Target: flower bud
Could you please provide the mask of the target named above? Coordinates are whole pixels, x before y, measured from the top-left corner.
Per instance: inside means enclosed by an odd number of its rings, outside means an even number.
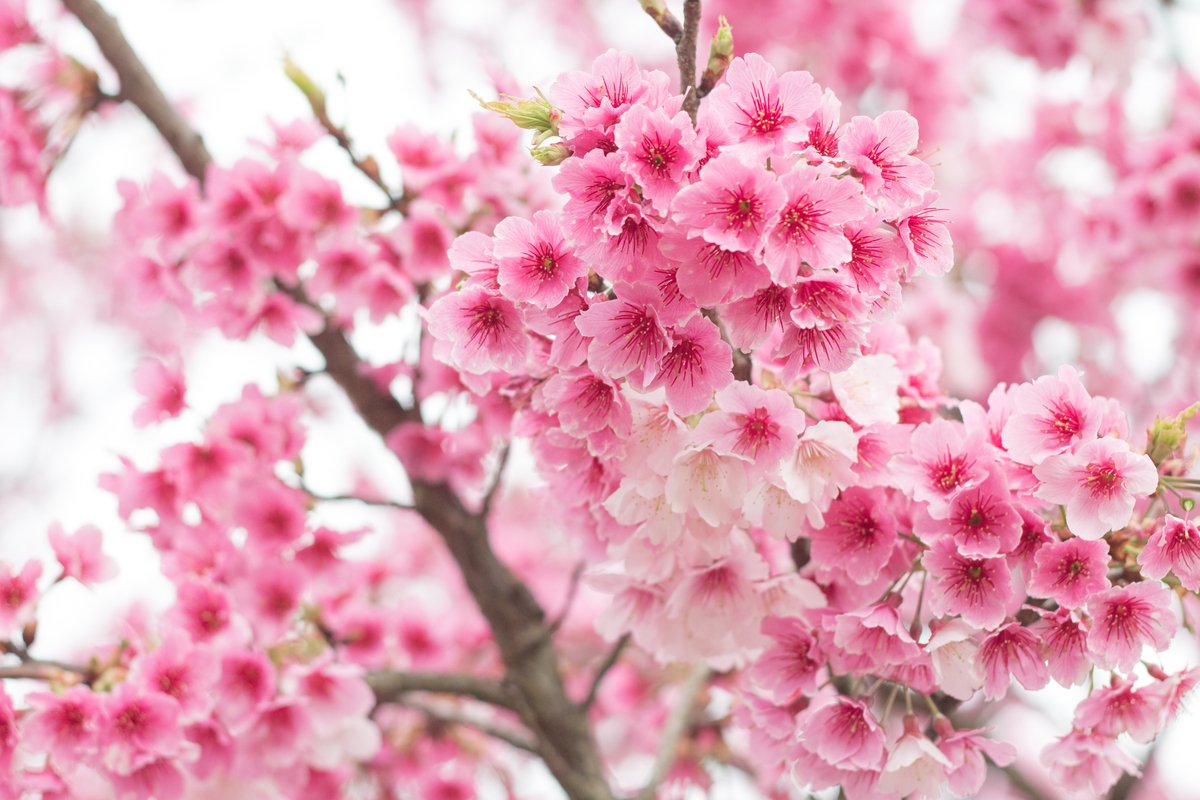
[[[1200,409],[1200,403],[1195,403],[1173,418],[1168,419],[1156,418],[1148,431],[1147,453],[1156,465],[1160,465],[1174,454],[1182,449],[1186,441],[1186,424]]]
[[[725,16],[720,16],[718,29],[711,39],[708,61],[700,82],[699,91],[701,96],[708,94],[715,86],[723,76],[733,59],[733,44],[732,29]]]
[[[536,99],[522,99],[505,95],[503,100],[485,101],[472,92],[472,96],[486,109],[502,115],[522,129],[535,131],[534,145],[539,144],[547,139],[558,135],[557,124],[559,113],[539,91]]]
[[[561,142],[556,142],[549,145],[531,148],[530,152],[534,159],[545,166],[557,166],[571,156],[571,150],[567,145]]]

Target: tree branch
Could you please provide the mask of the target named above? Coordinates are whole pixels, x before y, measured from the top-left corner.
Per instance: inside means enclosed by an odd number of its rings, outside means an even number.
[[[655,800],[658,789],[669,773],[678,756],[679,746],[688,726],[696,700],[707,682],[710,672],[706,665],[700,664],[694,667],[684,683],[681,697],[665,723],[661,733],[660,746],[647,785],[637,794],[637,800]]]
[[[665,0],[640,0],[642,8],[673,41],[678,43],[683,35],[683,26],[665,5]]]
[[[120,83],[119,96],[134,104],[153,125],[177,157],[188,174],[203,183],[206,169],[212,159],[201,137],[180,115],[158,86],[124,36],[116,20],[95,0],[63,0],[64,6],[75,15],[94,37],[101,52],[117,74]]]
[[[572,800],[612,800],[604,769],[584,711],[569,699],[559,669],[558,656],[542,609],[530,591],[496,556],[489,544],[485,518],[468,511],[456,493],[447,484],[412,481],[414,508],[439,534],[458,565],[470,593],[490,627],[501,654],[518,713],[537,738],[537,751]],[[121,94],[142,111],[174,151],[187,172],[202,182],[211,157],[198,134],[179,116],[123,36],[114,19],[94,0],[64,0],[66,7],[88,28],[121,80]],[[343,330],[328,321],[324,330],[308,337],[326,359],[326,372],[341,386],[366,424],[383,438],[401,422],[421,421],[419,407],[406,409],[387,390],[378,386],[362,369],[362,363]]]
[[[442,723],[470,727],[499,740],[503,741],[516,748],[538,754],[537,744],[520,733],[484,720],[480,720],[452,709],[444,709],[409,700],[403,700],[402,705],[424,713],[427,717]]]
[[[701,10],[701,0],[684,0],[684,17],[682,35],[677,41],[676,55],[680,76],[680,92],[684,95],[683,108],[695,123],[700,100],[696,85],[696,73],[697,41]]]
[[[470,675],[442,673],[387,671],[376,671],[368,674],[366,680],[380,703],[395,701],[403,695],[412,692],[424,692],[468,696],[486,703],[512,710],[515,706],[500,682]]]
[[[586,711],[595,703],[603,680],[607,674],[618,662],[621,654],[630,641],[630,634],[626,633],[618,639],[596,671],[587,694],[580,705]]]

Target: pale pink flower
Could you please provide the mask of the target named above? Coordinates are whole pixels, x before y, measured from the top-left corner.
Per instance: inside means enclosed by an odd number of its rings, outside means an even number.
[[[722,455],[710,446],[683,449],[675,459],[665,485],[665,496],[672,510],[678,513],[694,513],[710,525],[722,525],[733,521],[740,511],[742,500],[747,488],[746,461],[738,456]]]
[[[877,423],[897,424],[899,417],[900,402],[898,391],[903,377],[892,356],[885,354],[873,354],[860,357],[846,370],[830,375],[830,382],[833,393],[846,416],[859,425],[868,426]]]
[[[714,392],[724,388],[732,383],[732,353],[728,344],[722,341],[719,329],[707,318],[697,314],[684,324],[673,327],[670,333],[671,345],[653,369],[647,368],[646,389],[651,390],[661,387],[665,390],[667,405],[677,414],[684,417],[703,411],[709,406]]]
[[[1134,741],[1147,745],[1155,738],[1167,721],[1167,695],[1162,690],[1164,684],[1159,682],[1137,689],[1132,679],[1113,675],[1112,686],[1096,689],[1076,707],[1073,724],[1075,728],[1114,738],[1121,733],[1128,733]]]
[[[857,458],[857,436],[846,422],[822,420],[806,429],[794,453],[782,461],[781,474],[784,486],[793,498],[802,503],[813,503],[819,509],[825,509],[839,491],[854,484],[856,479],[852,468]]]
[[[884,735],[869,708],[861,701],[845,697],[839,697],[816,709],[800,732],[801,743],[828,764],[845,769],[858,770],[879,770],[883,764],[884,750]]]
[[[585,336],[590,338],[588,349],[588,364],[593,371],[616,380],[631,374],[639,384],[647,373],[654,375],[664,357],[671,348],[671,340],[664,325],[663,317],[666,313],[659,294],[647,286],[622,287],[616,299],[594,304],[575,318],[576,327]]]
[[[1040,547],[1035,556],[1035,568],[1029,581],[1028,592],[1034,596],[1051,598],[1062,606],[1073,608],[1081,606],[1094,594],[1108,589],[1111,585],[1107,577],[1109,558],[1109,547],[1105,541],[1090,541],[1074,538]]]
[[[715,398],[718,410],[705,415],[694,430],[698,441],[710,444],[720,453],[741,456],[750,462],[749,469],[758,474],[772,469],[793,451],[799,436],[806,426],[806,416],[796,406],[791,396],[779,389],[764,389],[738,380],[717,392]]]
[[[976,430],[968,431],[961,424],[942,419],[920,425],[913,433],[910,443],[910,453],[896,456],[892,461],[892,467],[899,486],[910,492],[914,499],[928,504],[930,514],[937,518],[944,517],[948,510],[948,500],[956,491],[978,485],[990,475],[991,454],[986,451],[982,432]]]
[[[645,72],[639,69],[633,56],[629,53],[611,50],[594,59],[589,72],[576,71],[561,75],[549,90],[549,99],[561,113],[559,128],[568,138],[590,130],[604,130],[617,122],[632,105],[653,101],[666,95],[668,76],[661,72]]]
[[[812,694],[816,691],[818,678],[824,666],[824,655],[810,626],[801,619],[792,617],[768,616],[763,620],[762,633],[771,639],[772,643],[755,662],[753,674],[756,683],[771,692],[773,699],[779,703],[787,703],[800,694]]]
[[[1105,796],[1124,772],[1140,777],[1137,761],[1119,748],[1114,738],[1077,730],[1071,732],[1046,748],[1042,754],[1042,761],[1049,769],[1052,778],[1057,786],[1083,797],[1096,798]]]
[[[134,411],[133,422],[140,427],[179,415],[185,407],[185,385],[183,373],[179,368],[169,366],[156,359],[144,359],[133,374],[133,385],[146,400]]]
[[[435,302],[428,310],[428,331],[444,348],[444,355],[452,365],[466,372],[483,373],[495,370],[514,373],[523,368],[528,348],[528,338],[518,311],[511,301],[476,286],[469,286],[461,290],[449,293]]]
[[[670,117],[663,109],[651,109],[643,105],[635,105],[624,114],[612,133],[618,152],[623,158],[626,169],[640,187],[643,195],[659,214],[667,214],[672,198],[679,190],[684,174],[692,169],[703,154],[703,148],[698,144],[692,124],[686,113],[681,111]]]
[[[985,636],[981,644],[979,652],[980,663],[984,676],[984,696],[991,700],[997,700],[1003,698],[1013,677],[1026,689],[1031,691],[1043,688],[1049,681],[1048,669],[1039,649],[1039,640],[1027,629],[1014,621]]]
[[[1067,524],[1074,534],[1085,539],[1099,539],[1111,530],[1119,530],[1130,522],[1137,499],[1152,494],[1158,486],[1158,471],[1148,455],[1131,453],[1128,443],[1121,439],[1105,438],[1081,443],[1073,453],[1050,456],[1033,468],[1033,474],[1041,483],[1034,495],[1040,499],[1065,506]]]
[[[960,619],[951,619],[944,622],[931,623],[931,637],[924,647],[930,657],[937,685],[941,691],[959,700],[966,701],[983,685],[983,678],[977,658],[979,647],[976,637],[977,629]]]
[[[725,153],[707,163],[701,171],[699,181],[684,188],[676,196],[672,204],[673,218],[692,236],[702,236],[704,240],[732,251],[757,252],[769,227],[783,206],[785,195],[773,174],[762,167],[746,164],[735,155]]]
[[[841,614],[837,616],[834,628],[834,644],[848,654],[865,656],[876,667],[895,664],[902,664],[920,655],[920,649],[909,633],[899,614],[892,605],[882,603],[864,607],[860,610]]]
[[[540,211],[533,214],[532,221],[519,217],[508,217],[497,224],[494,234],[493,256],[498,265],[497,278],[501,293],[512,300],[527,302],[545,308],[553,307],[562,302],[577,280],[587,275],[587,267],[571,250],[564,237],[558,216],[548,211]]]
[[[708,563],[686,568],[682,577],[667,601],[666,610],[669,616],[681,619],[687,630],[695,639],[706,642],[717,642],[731,633],[738,639],[738,629],[749,621],[754,621],[752,633],[757,634],[763,610],[759,593],[755,589],[755,583],[768,577],[768,565],[754,549],[747,547],[735,547],[729,554]]]
[[[916,119],[905,111],[888,111],[876,118],[856,116],[839,132],[839,156],[861,173],[865,194],[879,204],[882,210],[892,213],[918,202],[933,185],[933,173],[930,167],[912,154],[918,146],[918,129]]]
[[[1008,743],[996,741],[982,735],[991,732],[990,728],[967,730],[955,730],[946,717],[937,716],[932,723],[938,734],[937,746],[952,764],[947,773],[947,785],[952,793],[963,798],[977,796],[987,776],[987,767],[984,760],[984,756],[999,767],[1007,767],[1015,761],[1017,753],[1016,747]]]
[[[1138,557],[1142,574],[1148,578],[1161,579],[1169,572],[1173,572],[1183,586],[1190,591],[1200,590],[1200,530],[1194,522],[1168,514],[1164,519],[1163,525],[1152,534]]]
[[[1144,581],[1127,586],[1115,588],[1093,595],[1086,604],[1093,621],[1088,640],[1089,649],[1101,667],[1129,672],[1140,658],[1143,647],[1149,644],[1159,651],[1166,649],[1177,630],[1177,622],[1169,606],[1170,591],[1159,581]]]
[[[942,796],[942,789],[953,766],[951,760],[931,741],[924,735],[917,717],[911,713],[904,717],[902,735],[892,744],[877,785],[879,791],[894,793],[899,796],[912,799],[937,800]]]
[[[722,311],[722,319],[728,327],[731,343],[743,351],[752,352],[766,341],[774,329],[787,330],[793,290],[771,283],[750,296],[731,303]]]
[[[1010,570],[1004,558],[999,556],[968,556],[961,554],[952,540],[944,538],[939,540],[923,555],[923,562],[932,584],[927,588],[931,610],[940,615],[952,614],[959,615],[970,624],[987,629],[997,627],[1013,609],[1015,595]]]
[[[587,370],[557,373],[549,379],[543,389],[543,396],[564,430],[576,437],[584,437],[609,428],[618,436],[625,437],[629,435],[632,425],[632,416],[627,399],[614,382]]]
[[[815,563],[842,572],[855,583],[868,584],[876,580],[884,566],[888,563],[898,540],[896,522],[886,503],[885,497],[876,492],[857,487],[852,487],[843,491],[840,497],[832,502],[825,514],[823,527],[811,531],[811,557]]]
[[[756,53],[749,53],[732,61],[726,71],[724,83],[711,93],[708,100],[715,114],[744,142],[752,142],[756,150],[770,151],[785,138],[788,132],[803,123],[820,105],[822,92],[807,72],[791,71],[779,76],[768,62]]]
[[[857,182],[835,179],[830,169],[798,164],[780,178],[779,185],[785,193],[783,205],[767,237],[763,259],[775,280],[781,283],[791,283],[802,272],[801,265],[806,263],[811,270],[834,269],[851,258],[851,244],[841,229],[843,223],[862,218],[869,210]]]
[[[1012,409],[1003,426],[1001,436],[1003,445],[1013,459],[1024,464],[1038,464],[1049,456],[1061,453],[1079,442],[1096,438],[1101,416],[1098,399],[1091,397],[1080,380],[1080,373],[1069,365],[1063,365],[1056,376],[1043,376],[1032,382],[1012,387],[1011,396]]]
[[[147,690],[159,693],[171,698],[178,704],[177,714],[181,722],[189,723],[202,720],[212,709],[214,700],[211,691],[218,677],[219,669],[215,652],[209,648],[192,646],[186,634],[176,631],[167,636],[157,649],[141,658],[136,664],[134,675]]]
[[[115,576],[117,572],[116,563],[104,554],[102,548],[102,532],[93,525],[83,526],[73,534],[67,535],[58,523],[49,527],[48,537],[51,547],[63,570],[63,576],[73,578],[85,586],[106,581]]]

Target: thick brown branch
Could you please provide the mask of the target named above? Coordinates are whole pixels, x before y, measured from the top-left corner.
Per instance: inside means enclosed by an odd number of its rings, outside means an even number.
[[[422,672],[377,671],[368,674],[366,681],[374,692],[378,702],[392,702],[410,692],[423,692],[466,696],[500,707],[512,709],[513,703],[500,682],[469,675]]]
[[[79,19],[94,37],[103,55],[116,72],[120,82],[119,95],[135,105],[153,125],[179,159],[185,171],[203,183],[206,168],[212,159],[201,137],[180,115],[158,86],[124,36],[116,20],[95,0],[63,0],[64,6]]]

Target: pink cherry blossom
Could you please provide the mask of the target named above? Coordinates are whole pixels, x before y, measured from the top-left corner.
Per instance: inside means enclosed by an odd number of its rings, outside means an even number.
[[[815,563],[844,572],[850,580],[862,584],[873,583],[890,559],[898,541],[896,521],[880,496],[866,489],[852,487],[845,490],[830,506],[824,517],[824,526],[811,532],[811,555]]]
[[[28,561],[19,572],[14,572],[12,568],[0,561],[0,630],[9,631],[23,626],[32,620],[39,595],[37,584],[42,572],[42,564],[38,561]]]
[[[67,535],[58,524],[50,526],[47,536],[53,550],[63,570],[63,576],[73,578],[85,585],[103,582],[115,576],[117,571],[116,563],[102,552],[102,532],[94,526],[83,526],[73,534]]]
[[[1166,696],[1161,689],[1163,684],[1157,683],[1137,689],[1131,679],[1122,679],[1115,676],[1112,686],[1095,690],[1075,709],[1074,726],[1080,730],[1089,730],[1100,735],[1115,737],[1121,733],[1128,733],[1134,741],[1145,744],[1153,740],[1167,721]]]
[[[953,763],[922,731],[917,716],[910,714],[904,718],[902,735],[890,745],[889,752],[877,785],[881,791],[914,798],[935,798],[941,795],[941,786],[946,782],[948,773],[953,767]]]
[[[1161,579],[1169,572],[1173,573],[1184,587],[1190,591],[1200,590],[1200,531],[1194,522],[1168,514],[1163,523],[1148,539],[1138,558],[1142,574],[1148,578]]]
[[[725,83],[711,94],[709,101],[716,114],[723,118],[741,140],[769,149],[816,111],[821,99],[821,91],[807,72],[788,72],[778,76],[774,68],[755,52],[732,60],[725,74]]]
[[[659,213],[666,213],[674,196],[681,186],[683,175],[694,167],[703,151],[697,145],[695,131],[685,112],[679,112],[672,117],[661,109],[650,109],[642,105],[635,105],[624,114],[614,130],[614,140],[618,151],[622,156],[631,176],[640,187],[643,195]]]
[[[468,288],[445,295],[431,306],[428,313],[430,334],[446,346],[447,356],[455,365],[467,372],[483,373],[492,370],[518,370],[525,361],[528,345],[518,311],[510,301],[477,287]]]
[[[1128,672],[1139,661],[1144,646],[1151,645],[1160,650],[1166,647],[1177,630],[1177,622],[1169,606],[1170,593],[1162,583],[1155,581],[1145,581],[1127,586],[1114,588],[1092,595],[1086,604],[1094,622],[1087,640],[1089,649],[1098,664],[1105,668]]]
[[[1035,556],[1035,568],[1029,582],[1029,592],[1035,596],[1048,597],[1065,607],[1072,608],[1082,606],[1089,598],[1111,587],[1107,576],[1109,560],[1109,547],[1105,541],[1088,541],[1076,538],[1040,547]]]
[[[1045,661],[1039,651],[1039,643],[1030,630],[1013,621],[989,634],[981,642],[979,653],[980,664],[984,675],[984,695],[990,699],[998,699],[1006,694],[1011,678],[1015,678],[1027,690],[1039,690],[1049,682],[1049,675]]]
[[[1050,677],[1064,687],[1082,684],[1091,672],[1092,664],[1087,645],[1088,629],[1076,614],[1067,609],[1060,609],[1052,614],[1046,615],[1032,626],[1043,642]]]
[[[712,322],[701,316],[695,316],[680,326],[676,326],[670,331],[671,344],[654,371],[653,377],[646,385],[647,390],[664,387],[668,406],[680,416],[687,416],[704,410],[709,406],[714,392],[723,389],[732,382],[732,354],[728,345],[721,340],[720,332]]]
[[[662,319],[664,312],[660,297],[649,287],[626,287],[615,300],[594,304],[576,317],[576,326],[581,333],[590,339],[588,350],[588,363],[592,370],[614,379],[622,378],[633,373],[639,380],[648,372],[653,376],[672,345]]]
[[[911,115],[901,111],[888,111],[876,118],[855,117],[839,132],[839,155],[862,174],[864,189],[868,197],[880,204],[884,210],[892,210],[910,205],[921,198],[932,186],[933,173],[929,166],[913,155],[918,143],[917,122]]]
[[[773,641],[756,662],[753,673],[756,682],[772,693],[777,702],[787,702],[801,693],[810,695],[815,693],[823,664],[822,651],[810,627],[802,619],[772,616],[768,616],[763,620],[762,633]]]
[[[834,644],[849,654],[866,656],[874,665],[880,666],[903,663],[914,657],[920,652],[894,607],[885,603],[865,607],[860,611],[845,613],[838,616],[835,625]]]
[[[748,165],[733,154],[722,154],[705,165],[700,173],[700,180],[686,187],[677,194],[672,204],[673,217],[688,231],[689,236],[701,236],[704,240],[728,250],[755,253],[762,246],[766,233],[785,203],[785,192],[772,173],[760,167]]]
[[[1011,503],[1012,496],[999,472],[994,469],[982,483],[956,491],[951,495],[945,519],[932,521],[931,529],[954,539],[960,553],[966,556],[989,556],[1009,553],[1017,547],[1021,536],[1021,518]]]
[[[170,367],[156,359],[146,359],[139,366],[134,375],[134,385],[145,398],[145,402],[134,412],[134,423],[142,426],[178,416],[185,407],[185,387],[183,373],[177,368]]]
[[[515,301],[527,302],[546,308],[555,306],[561,303],[578,278],[586,276],[587,266],[572,253],[565,240],[557,216],[547,211],[539,211],[533,215],[532,221],[517,217],[506,218],[496,226],[493,254],[498,266],[498,283],[502,294]]]
[[[801,264],[807,264],[811,270],[832,269],[848,261],[851,256],[851,244],[840,228],[843,223],[859,219],[866,215],[868,208],[856,184],[836,179],[827,169],[796,167],[782,176],[779,185],[784,193],[783,205],[767,238],[764,259],[775,280],[784,283],[794,281],[801,272]]]
[[[30,746],[48,753],[54,763],[66,767],[97,750],[100,744],[99,736],[103,714],[101,698],[89,689],[77,685],[60,694],[37,693],[28,697],[32,710],[22,723],[22,739]]]
[[[884,735],[869,708],[863,702],[843,697],[826,704],[815,711],[801,731],[801,741],[821,759],[831,765],[849,769],[878,770],[882,765],[884,754]]]
[[[806,424],[804,413],[796,407],[793,400],[787,393],[777,389],[765,389],[741,382],[734,382],[717,392],[715,398],[718,410],[705,415],[695,429],[698,440],[711,444],[718,452],[740,456],[748,460],[750,470],[766,471],[780,463],[785,456],[791,453]]]
[[[964,556],[951,539],[939,539],[924,555],[923,562],[931,580],[928,590],[930,606],[937,614],[956,614],[972,625],[988,629],[997,627],[1011,611],[1014,595],[1011,574],[1004,559],[998,556]]]
[[[914,498],[929,504],[931,515],[943,518],[948,511],[948,500],[954,492],[977,485],[988,477],[988,455],[983,446],[982,436],[979,432],[966,430],[960,425],[947,420],[938,419],[918,427],[912,435],[910,454],[897,456],[892,463],[902,486],[911,491]]]
[[[1109,531],[1122,528],[1130,522],[1137,499],[1154,493],[1158,483],[1158,472],[1149,457],[1131,452],[1128,444],[1123,439],[1105,438],[1083,443],[1072,453],[1048,457],[1033,469],[1033,474],[1041,483],[1034,495],[1043,500],[1065,506],[1067,523],[1073,533],[1085,539],[1098,539]]]
[[[1098,405],[1083,386],[1078,372],[1069,366],[1065,365],[1059,369],[1057,376],[1044,376],[1032,382],[1015,387],[1012,396],[1012,411],[1003,427],[1002,436],[1004,446],[1012,458],[1024,464],[1038,464],[1049,456],[1060,453],[1079,442],[1095,438],[1101,420]]]
[[[1140,776],[1136,761],[1119,747],[1114,738],[1074,729],[1042,752],[1042,758],[1056,783],[1068,791],[1091,797],[1103,797],[1124,772]]]

